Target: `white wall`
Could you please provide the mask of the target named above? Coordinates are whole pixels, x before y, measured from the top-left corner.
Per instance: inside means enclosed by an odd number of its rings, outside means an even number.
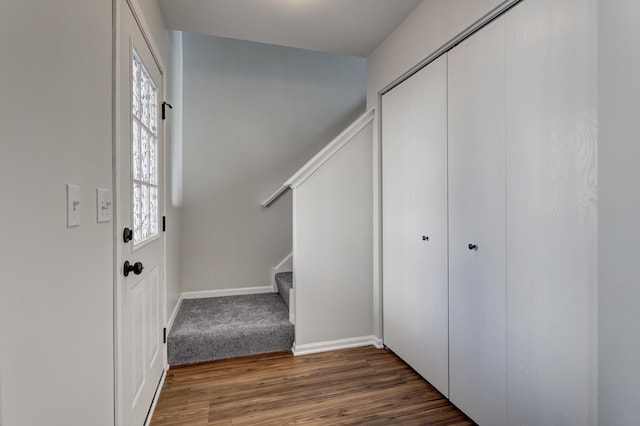
[[[640,52],[637,47],[640,36],[640,4],[635,0],[607,0],[598,2],[598,16],[599,152],[599,355],[598,381],[599,399],[598,410],[599,424],[612,426],[638,424],[637,408],[640,391],[640,334],[638,330],[640,311],[638,304],[640,300],[640,212],[640,190],[638,192],[640,148],[638,137],[640,133],[640,79]]]
[[[162,12],[156,0],[129,0],[140,7],[140,10],[144,18],[146,36],[150,38],[155,51],[160,57],[166,72],[170,68],[171,54],[171,38],[170,33],[166,28]],[[170,83],[167,80],[167,85]]]
[[[0,424],[15,426],[40,424],[63,425],[114,425],[113,292],[113,223],[96,223],[95,187],[112,189],[112,2],[81,1],[53,2],[10,0],[4,3],[0,21],[0,49],[3,59],[0,75],[0,125],[3,131],[0,176],[3,206],[0,212],[0,256],[3,276],[0,291]],[[155,0],[139,0],[146,23],[166,69],[170,64],[169,38]],[[65,183],[78,184],[81,189],[81,226],[66,229]],[[168,278],[179,274],[179,254],[168,258]],[[176,226],[177,239],[182,239]]]
[[[371,230],[372,226],[372,192],[371,185],[373,124],[370,123],[299,187],[294,190],[294,209],[296,213],[294,227],[294,287],[296,291],[296,346],[352,338],[369,336],[373,335],[372,288]]]
[[[110,1],[69,0],[64,2],[46,2],[30,0],[4,0],[0,17],[0,100],[0,126],[2,130],[0,156],[0,265],[2,272],[0,287],[0,329],[1,423],[6,426],[59,425],[114,425],[113,349],[113,223],[96,223],[95,187],[112,188],[112,5]],[[81,189],[81,226],[66,229],[65,183],[78,184]]]
[[[182,32],[170,31],[171,51],[171,59],[168,71],[167,91],[166,100],[172,105],[174,109],[167,109],[167,116],[165,132],[166,137],[165,152],[165,210],[167,226],[166,235],[166,256],[167,322],[177,306],[182,290],[182,207],[183,203],[182,192],[182,116],[183,112],[182,91],[183,78],[182,67]]]
[[[259,205],[292,174],[364,110],[365,86],[365,59],[185,33],[184,34],[184,130],[183,135],[184,191],[183,283],[185,292],[270,285],[270,270],[292,251],[291,195],[287,194],[266,210]]]
[[[367,109],[376,108],[376,123],[380,123],[381,106],[379,92],[457,35],[495,8],[504,2],[504,0],[424,0],[391,35],[372,52],[367,59]],[[380,139],[378,128],[375,128],[374,135],[373,162],[375,166],[373,172],[373,236],[374,334],[382,338],[381,312],[380,265],[381,242],[380,238],[381,214]]]
[[[387,39],[372,52],[367,59],[367,110],[378,105],[378,92],[402,75],[443,45],[504,1],[505,0],[424,0]]]

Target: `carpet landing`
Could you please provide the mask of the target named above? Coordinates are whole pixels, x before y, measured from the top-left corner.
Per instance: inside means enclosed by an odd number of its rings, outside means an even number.
[[[168,361],[171,366],[192,364],[228,358],[287,350],[291,350],[294,337],[294,326],[289,320],[289,312],[281,296],[276,293],[197,299],[187,299],[183,301],[168,337]]]

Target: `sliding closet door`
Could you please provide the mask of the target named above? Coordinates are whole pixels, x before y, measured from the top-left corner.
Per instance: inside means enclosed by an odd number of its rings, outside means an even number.
[[[506,361],[505,192],[505,77],[504,54],[504,21],[502,17],[465,41],[449,53],[449,172],[450,340],[450,400],[480,425],[497,426],[506,424]]]
[[[526,0],[506,15],[507,125],[507,205],[508,352],[509,423],[516,425],[592,425],[597,423],[597,174],[596,47],[595,2],[591,0]]]
[[[444,395],[448,395],[448,281],[447,248],[447,64],[443,56],[382,97],[383,254],[384,343],[410,365]]]

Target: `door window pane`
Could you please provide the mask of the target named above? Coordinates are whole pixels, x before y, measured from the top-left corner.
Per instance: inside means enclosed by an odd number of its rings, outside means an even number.
[[[131,140],[132,152],[132,195],[134,238],[134,245],[156,237],[158,233],[158,217],[159,213],[158,192],[158,134],[157,130],[158,116],[158,98],[157,87],[135,49],[132,55],[132,71],[131,86],[132,90],[131,119],[132,136]]]

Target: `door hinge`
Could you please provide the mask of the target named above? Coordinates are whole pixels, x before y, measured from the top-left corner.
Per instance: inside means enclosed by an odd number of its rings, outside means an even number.
[[[165,328],[163,328],[163,343],[166,344],[167,342],[167,329]]]
[[[169,109],[172,109],[172,105],[164,101],[162,104],[162,119],[165,120],[166,118],[166,107],[169,107]]]
[[[166,232],[166,216],[163,216],[162,219],[162,231],[165,232]]]

